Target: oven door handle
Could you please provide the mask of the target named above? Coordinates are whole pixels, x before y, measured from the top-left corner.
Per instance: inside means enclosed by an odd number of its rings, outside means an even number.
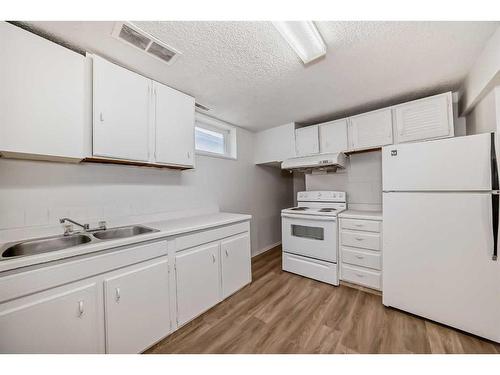
[[[283,213],[281,214],[282,218],[303,219],[307,220],[324,221],[330,221],[334,222],[336,221],[336,217],[332,216],[325,216],[307,215],[293,214]]]

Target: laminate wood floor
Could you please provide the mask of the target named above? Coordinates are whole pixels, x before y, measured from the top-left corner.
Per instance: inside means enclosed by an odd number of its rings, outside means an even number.
[[[281,271],[281,248],[277,247],[252,259],[253,282],[149,349],[146,353],[500,353],[500,345],[479,338],[382,305],[381,296],[343,285],[336,287]]]

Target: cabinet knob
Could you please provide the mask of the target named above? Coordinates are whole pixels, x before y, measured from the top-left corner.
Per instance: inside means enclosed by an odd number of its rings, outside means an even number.
[[[79,317],[82,317],[84,313],[84,301],[82,300],[78,302]]]
[[[120,292],[120,288],[116,288],[115,293],[115,298],[116,302],[119,302],[121,297]]]

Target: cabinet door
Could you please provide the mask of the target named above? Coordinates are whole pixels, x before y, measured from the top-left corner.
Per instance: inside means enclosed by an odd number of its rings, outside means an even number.
[[[156,131],[155,144],[155,159],[156,163],[173,164],[187,166],[194,166],[194,123],[195,103],[194,98],[161,84],[154,82],[154,88],[155,110],[155,127]]]
[[[396,137],[396,142],[399,143],[438,138],[450,137],[454,135],[453,118],[451,93],[439,95],[403,104],[395,107]]]
[[[301,128],[295,130],[296,142],[296,152],[297,156],[304,156],[319,153],[319,144],[318,125]]]
[[[0,50],[4,51],[0,60],[0,151],[17,153],[32,154],[77,159],[83,158],[85,106],[84,75],[85,57],[6,22],[0,22]]]
[[[392,126],[392,114],[391,109],[383,109],[356,116],[350,118],[349,127],[349,134],[350,146],[352,150],[359,150],[379,147],[393,143]]]
[[[139,353],[168,334],[171,326],[169,304],[168,261],[166,256],[145,264],[139,264],[122,270],[117,274],[105,279],[104,284],[105,295],[106,341],[107,353]]]
[[[103,334],[102,293],[96,282],[83,282],[76,284],[70,284],[6,303],[0,305],[0,353],[96,353],[103,352]]]
[[[219,243],[213,243],[198,247],[193,249],[185,250],[176,254],[176,277],[177,299],[177,316],[178,324],[181,325],[191,320],[219,302],[221,300],[220,295],[219,245]]]
[[[149,119],[151,84],[151,80],[109,62],[97,56],[93,56],[93,156],[142,161],[148,161],[149,155]]]
[[[320,153],[336,153],[340,152],[347,151],[348,147],[347,130],[347,119],[343,119],[321,124],[319,126]]]
[[[222,273],[222,297],[226,298],[250,282],[251,282],[251,265],[250,242],[249,232],[221,241]]]

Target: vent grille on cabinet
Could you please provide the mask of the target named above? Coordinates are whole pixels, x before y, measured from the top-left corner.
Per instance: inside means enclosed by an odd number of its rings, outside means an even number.
[[[129,22],[116,22],[112,34],[112,36],[121,41],[133,46],[158,59],[167,64],[170,64],[181,54],[173,48],[148,34],[136,26]]]

